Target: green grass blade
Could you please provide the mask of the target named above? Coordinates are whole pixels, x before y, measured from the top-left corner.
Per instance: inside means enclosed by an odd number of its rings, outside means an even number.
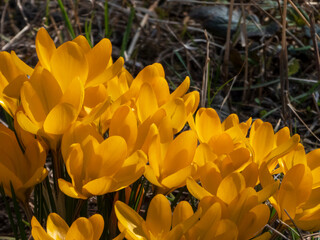
[[[105,0],[104,11],[104,16],[105,32],[105,37],[108,38],[111,36],[111,31],[109,23],[109,9],[108,0]]]
[[[48,177],[46,177],[45,182],[45,186],[47,190],[49,198],[49,200],[52,212],[56,212],[57,210],[56,211],[56,206],[53,196],[53,191],[50,184]]]
[[[19,206],[14,189],[12,183],[10,182],[11,191],[12,197],[14,208],[15,214],[17,218],[18,225],[21,239],[23,240],[27,240],[26,233],[25,234],[24,224],[22,220],[23,220],[21,215]]]
[[[62,2],[62,0],[57,0],[64,20],[70,34],[73,40],[76,36],[75,35],[75,33],[72,26],[66,11],[64,6]]]
[[[138,193],[138,195],[135,201],[134,210],[136,211],[138,208],[143,192],[144,188],[145,178],[143,178],[143,180],[141,182],[140,187]]]
[[[3,186],[3,184],[1,184],[0,187],[0,194],[2,198],[5,205],[6,212],[7,212],[11,227],[14,234],[15,239],[18,239],[18,231],[16,225],[14,223],[13,217],[11,212],[9,204],[6,198],[5,192]]]
[[[47,0],[46,2],[46,6],[45,21],[45,25],[48,26],[49,24],[49,16],[50,12],[49,8],[50,0]]]
[[[123,57],[124,57],[124,53],[127,47],[127,46],[129,39],[130,34],[133,20],[135,15],[135,9],[132,7],[131,6],[130,13],[127,26],[126,27],[126,28],[122,42],[120,55]]]
[[[181,55],[180,55],[178,51],[174,51],[175,56],[176,55],[178,59],[181,63],[185,69],[190,79],[190,82],[192,85],[193,81],[193,80],[188,68],[187,68],[186,64],[183,60]]]
[[[85,22],[85,35],[88,42],[91,47],[94,45],[92,44],[90,36],[92,27],[92,17],[90,20]]]

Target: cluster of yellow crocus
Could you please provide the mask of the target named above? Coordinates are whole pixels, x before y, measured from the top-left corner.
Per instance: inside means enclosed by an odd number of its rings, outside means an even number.
[[[7,195],[11,196],[11,183],[19,200],[26,203],[34,186],[42,181],[47,175],[47,170],[44,166],[48,152],[61,156],[53,159],[61,162],[53,167],[64,165],[71,181],[61,178],[55,179],[61,192],[73,198],[86,199],[126,188],[143,176],[152,184],[154,196],[148,208],[146,220],[123,202],[117,201],[114,207],[120,233],[116,239],[253,239],[269,239],[269,231],[262,232],[269,219],[271,206],[276,210],[279,218],[287,223],[308,231],[320,230],[320,153],[318,149],[306,154],[298,135],[291,136],[288,128],[284,128],[275,133],[270,123],[251,119],[240,123],[237,115],[232,114],[222,122],[214,108],[201,108],[197,110],[200,96],[197,91],[189,92],[190,81],[188,77],[171,93],[169,88],[162,65],[158,63],[145,67],[135,78],[124,68],[124,62],[121,57],[114,63],[111,57],[112,46],[108,39],[103,39],[92,48],[84,37],[80,36],[57,47],[44,28],[40,28],[36,38],[36,50],[39,62],[33,69],[19,59],[14,52],[0,52],[0,105],[14,120],[14,131],[0,124],[0,180]],[[104,220],[99,214],[88,218],[79,218],[69,227],[59,215],[52,213],[47,220],[47,233],[36,219],[32,219],[32,234],[35,239],[99,239],[104,227]],[[189,202],[179,201],[172,214],[170,203],[165,196],[184,185],[197,201],[195,213]],[[273,179],[275,174],[283,176],[282,181]]]

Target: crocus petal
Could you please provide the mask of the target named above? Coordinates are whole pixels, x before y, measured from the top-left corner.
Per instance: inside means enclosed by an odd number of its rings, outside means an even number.
[[[205,197],[208,196],[212,196],[212,194],[206,190],[198,184],[197,184],[193,178],[189,177],[188,177],[186,181],[186,184],[189,191],[194,197],[200,200]]]
[[[298,144],[300,140],[300,136],[297,134],[296,134],[289,139],[289,140],[282,144],[272,151],[270,153],[266,158],[267,158],[268,166],[272,165],[273,164],[275,165],[274,161],[279,158],[283,156],[294,149]],[[272,166],[271,168],[273,168]]]
[[[55,213],[50,213],[47,219],[47,233],[54,239],[61,239],[61,240],[65,239],[66,236],[69,229],[69,227],[66,223],[59,215]]]
[[[320,153],[320,149],[316,149],[312,151],[307,154],[307,163],[310,169],[312,170],[319,166],[320,164],[319,165]]]
[[[82,240],[98,240],[98,237],[97,239],[93,239],[94,231],[93,233],[93,228],[90,221],[82,216],[72,223],[65,239],[68,240],[75,240],[73,239]]]
[[[257,193],[258,195],[258,202],[260,203],[264,202],[271,196],[279,189],[279,181],[275,181],[274,183],[268,185],[261,190]]]
[[[170,231],[171,225],[171,220],[172,216],[171,209],[168,199],[161,194],[159,194],[154,197],[150,203],[147,214],[146,223],[147,227],[151,232],[154,236],[156,236],[161,233],[165,233]]]
[[[104,38],[98,43],[89,51],[87,55],[89,66],[89,73],[88,78],[89,80],[94,78],[94,77],[98,75],[106,69],[111,56],[112,45],[111,44],[110,40],[106,38]]]
[[[109,192],[111,192],[110,189],[111,186],[113,181],[114,181],[111,177],[107,176],[105,176],[88,182],[88,183],[83,186],[83,190],[88,192],[88,196],[101,195],[103,195]]]
[[[244,170],[241,172],[245,179],[246,185],[246,187],[253,187],[253,188],[257,185],[259,174],[259,169],[257,164],[253,162],[250,163],[250,164],[246,166]]]
[[[53,41],[46,30],[44,28],[40,28],[37,34],[36,41],[36,49],[39,60],[39,61],[42,66],[50,71],[51,70],[50,65],[50,61],[52,56],[56,49],[56,46],[55,46]]]
[[[33,69],[22,61],[16,54],[14,51],[11,51],[11,57],[16,66],[18,67],[20,71],[21,71],[27,75],[31,76],[33,72]]]
[[[213,135],[217,135],[221,133],[221,122],[219,117],[215,110],[210,108],[200,108],[197,113],[196,116],[196,130],[200,141],[203,142],[208,143],[210,139]]]
[[[111,186],[110,187],[110,192],[117,191],[128,186],[136,181],[141,177],[145,170],[145,165],[147,160],[145,154],[140,150],[138,150],[128,158],[125,161],[123,165],[119,171],[113,176],[113,181]]]
[[[184,127],[186,120],[187,117],[186,112],[184,101],[180,98],[177,98],[173,100],[166,103],[163,107],[166,111],[167,117],[168,115],[171,119],[172,123],[172,128],[174,129],[174,133],[180,132],[183,127]]]
[[[246,214],[238,227],[239,233],[239,239],[250,239],[256,235],[261,232],[264,227],[268,222],[270,213],[269,207],[267,205],[263,204],[259,204],[253,208]]]
[[[16,113],[16,117],[19,124],[22,129],[36,135],[40,129],[40,127],[32,122],[22,111],[20,111]]]
[[[205,173],[201,174],[200,176],[200,180],[203,187],[209,192],[213,195],[215,195],[217,194],[217,190],[222,180],[221,174],[220,173],[217,168],[213,167],[209,167],[209,163],[206,167],[205,165]]]
[[[181,187],[186,185],[186,179],[190,176],[194,175],[195,171],[195,167],[190,165],[177,171],[174,173],[162,179],[161,184],[167,188],[170,189]]]
[[[204,239],[204,235],[207,234],[212,226],[217,226],[221,218],[222,210],[221,212],[221,207],[220,203],[216,202],[217,203],[210,204],[210,205],[206,211],[203,211],[203,215],[201,216],[199,221],[192,227],[188,233],[189,233],[190,237],[190,239],[195,239],[199,238]],[[213,235],[211,231],[211,240]],[[201,201],[200,204],[201,206]]]
[[[154,92],[152,88],[148,83],[144,83],[141,88],[140,91],[139,96],[136,102],[137,109],[137,113],[140,121],[142,122],[146,120],[149,117],[158,109],[158,105],[156,97]]]
[[[111,98],[109,97],[105,99],[105,101],[100,103],[93,108],[88,115],[84,117],[81,121],[84,124],[89,124],[93,122],[105,112],[106,112],[109,107],[110,107],[112,103],[111,102]]]
[[[172,227],[174,227],[180,223],[181,223],[186,220],[194,214],[193,210],[190,204],[186,201],[183,201],[179,202],[174,210],[173,214],[172,223]]]
[[[190,78],[188,77],[186,77],[184,81],[175,89],[175,91],[171,93],[170,98],[171,99],[179,98],[183,96],[188,90],[190,86]]]
[[[7,95],[9,97],[19,99],[20,97],[20,91],[22,86],[24,82],[28,80],[28,78],[24,75],[20,75],[8,84],[3,90],[3,94]]]
[[[211,231],[209,230],[204,239],[207,240],[212,239],[212,235],[213,237],[215,235],[214,239],[217,240],[222,240],[227,239],[234,240],[238,239],[238,233],[237,226],[233,222],[228,219],[222,219],[217,225],[217,227],[214,226],[211,228],[215,231]],[[215,233],[214,235],[212,234]]]
[[[119,201],[118,200],[115,204],[115,212],[118,219],[120,223],[124,226],[127,231],[125,232],[133,239],[145,239],[144,232],[142,229],[142,222],[145,222],[144,221],[140,215],[131,208],[125,204]]]
[[[65,91],[64,94],[61,99],[61,102],[67,103],[73,106],[76,111],[76,116],[74,117],[77,117],[82,107],[84,99],[84,88],[82,82],[77,79],[73,79],[70,84]]]
[[[147,179],[150,182],[154,185],[159,187],[161,188],[163,187],[161,183],[158,180],[158,176],[156,176],[156,175],[153,168],[151,168],[148,164],[145,168],[145,172],[144,175]]]
[[[84,36],[80,35],[78,36],[74,39],[71,41],[77,43],[82,49],[85,54],[88,54],[90,52],[91,48],[91,47],[88,42],[88,41]]]
[[[126,141],[127,144],[130,149],[129,152],[133,147],[137,137],[137,122],[136,117],[132,110],[131,110],[129,106],[125,105],[121,107],[117,109],[117,110],[114,114],[111,120],[109,130],[109,136],[111,136],[115,135],[123,137]]]
[[[190,130],[191,131],[185,131],[175,138],[168,148],[164,161],[162,168],[162,176],[165,177],[174,173],[181,169],[186,167],[190,165],[193,159],[194,155],[197,145],[197,139],[196,135],[194,131]]]
[[[49,112],[43,124],[43,128],[46,133],[53,134],[62,134],[66,132],[66,131],[70,126],[72,122],[74,122],[76,115],[77,115],[76,110],[71,104],[67,103],[61,103],[57,105]]]
[[[118,171],[121,167],[127,155],[127,145],[125,141],[122,137],[118,136],[111,136],[105,140],[100,144],[96,150],[96,153],[102,160],[100,172],[102,174],[98,176],[107,176],[112,175]]]
[[[84,84],[86,83],[88,72],[88,64],[84,54],[82,50],[79,45],[73,42],[66,42],[59,47],[53,54],[50,63],[51,67],[51,71],[61,87],[62,91],[65,92],[69,85],[72,80],[77,79]]]
[[[254,149],[255,158],[254,161],[260,163],[269,152],[273,149],[274,139],[274,132],[271,124],[267,122],[265,122],[260,125],[258,129],[254,132],[254,140],[251,136],[251,132],[250,135],[250,141],[251,145]]]
[[[32,231],[31,229],[32,237],[36,240],[57,240],[49,236],[46,232],[42,227],[36,218],[33,216],[31,221]]]
[[[120,73],[124,64],[124,61],[122,57],[120,57],[117,61],[108,68],[106,69],[100,74],[91,79],[87,82],[85,86],[86,88],[89,87],[96,86],[107,82],[116,76]]]
[[[239,173],[233,173],[223,179],[220,184],[217,190],[217,197],[218,197],[225,202],[225,203],[230,204],[231,201],[236,198],[241,191],[245,188],[245,180],[243,176]]]
[[[93,214],[88,220],[90,221],[93,228],[93,239],[96,240],[100,239],[100,237],[103,231],[104,227],[104,221],[103,217],[99,214]]]
[[[30,81],[32,87],[35,91],[44,110],[45,114],[48,114],[54,106],[55,106],[59,103],[60,99],[62,96],[62,92],[60,87],[58,83],[51,73],[47,70],[41,67],[37,67],[35,70],[34,74],[31,76]]]
[[[215,153],[218,155],[224,154],[228,154],[232,152],[234,148],[233,142],[231,137],[227,133],[223,133],[217,136],[214,136],[210,139],[208,143],[211,147],[214,153]]]
[[[19,75],[19,72],[16,65],[15,64],[12,60],[11,56],[8,52],[2,51],[4,52],[0,52],[0,71],[2,75],[3,77],[4,75],[4,79],[1,79],[7,82],[11,82],[14,79]]]
[[[81,199],[86,199],[89,197],[84,195],[83,194],[78,192],[71,183],[66,181],[63,179],[59,178],[58,181],[59,189],[66,195],[72,198]]]
[[[29,81],[25,81],[21,89],[21,102],[24,110],[27,116],[29,117],[32,122],[40,126],[41,126],[46,117],[47,113],[44,108],[41,99]]]
[[[76,123],[72,125],[64,135],[63,134],[61,145],[61,150],[64,160],[66,161],[68,154],[70,151],[70,146],[75,143],[81,143],[87,139],[88,139],[88,136],[92,136],[93,138],[97,140],[98,143],[100,143],[104,140],[101,135],[97,132],[94,126],[90,125],[85,125],[80,122],[76,122]]]

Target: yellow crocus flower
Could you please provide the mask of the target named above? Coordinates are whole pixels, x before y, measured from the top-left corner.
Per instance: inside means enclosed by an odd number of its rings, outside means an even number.
[[[47,231],[44,230],[38,221],[34,216],[31,222],[32,232],[31,230],[32,235],[35,240],[71,240],[75,239],[80,240],[99,240],[104,228],[104,221],[102,215],[96,214],[87,219],[88,218],[81,217],[75,220],[70,227],[67,224],[58,214],[54,213],[50,213],[47,219],[46,227]]]
[[[196,166],[192,163],[197,145],[197,140],[195,132],[191,130],[182,132],[175,139],[168,142],[161,142],[161,137],[155,125],[151,125],[154,129],[155,133],[150,141],[150,145],[148,151],[148,155],[149,165],[146,166],[145,177],[153,184],[157,187],[160,193],[167,193],[177,188],[184,186],[187,178],[194,175],[196,171]]]
[[[146,162],[146,155],[140,150],[129,155],[127,145],[125,139],[119,136],[111,136],[105,140],[98,134],[87,135],[82,132],[77,132],[82,128],[87,129],[88,133],[96,131],[94,127],[88,125],[84,127],[78,126],[71,128],[64,136],[62,141],[63,149],[63,153],[67,171],[72,181],[71,183],[63,179],[58,180],[59,186],[62,192],[71,197],[75,198],[86,199],[95,195],[101,195],[119,190],[126,187],[141,177],[144,171]],[[71,144],[69,149],[63,145]],[[88,128],[92,128],[90,131]]]
[[[115,212],[119,222],[119,228],[121,232],[124,232],[126,239],[135,240],[141,239],[148,240],[163,240],[167,239],[174,240],[180,240],[187,231],[191,227],[196,223],[202,211],[198,211],[194,214],[190,205],[184,201],[180,202],[176,207],[172,215],[170,204],[166,197],[161,194],[157,194],[151,201],[148,209],[146,221],[136,212],[123,202],[117,201],[115,205]]]
[[[280,130],[275,134],[271,124],[258,119],[253,122],[250,132],[249,140],[252,151],[253,161],[260,166],[264,162],[266,162],[270,171],[274,169],[278,163],[278,159],[289,153],[291,151],[297,146],[300,140],[300,135],[296,134],[290,137],[289,128],[284,128]]]
[[[245,178],[242,173],[234,172],[223,178],[220,173],[218,168],[212,163],[208,163],[206,166],[207,170],[202,172],[200,179],[202,186],[198,185],[194,179],[190,177],[187,180],[187,186],[190,193],[205,204],[202,208],[204,213],[210,207],[214,204],[219,203],[216,207],[220,208],[222,221],[220,224],[230,226],[230,230],[234,231],[233,238],[240,239],[249,239],[257,235],[267,223],[269,219],[269,209],[263,202],[269,198],[277,190],[279,183],[274,181],[258,192],[256,192],[253,187],[248,187],[248,178]],[[215,224],[207,226],[207,231],[215,231],[213,225],[218,226],[218,222]],[[251,174],[255,174],[253,171]],[[254,171],[254,169],[249,170]]]
[[[318,231],[320,228],[320,207],[319,200],[320,196],[319,179],[319,159],[320,153],[319,149],[314,150],[304,156],[302,153],[303,148],[298,147],[295,154],[289,155],[294,159],[289,159],[287,155],[283,159],[287,160],[288,165],[285,165],[285,173],[280,188],[274,195],[269,198],[270,203],[273,205],[281,219],[291,225],[292,223],[291,217],[294,223],[301,229],[307,231]],[[264,186],[270,183],[273,179],[265,163],[260,167],[260,175],[261,185]],[[296,159],[298,157],[302,157],[302,160],[306,160],[306,162]]]
[[[28,80],[27,75],[31,76],[33,69],[29,67],[17,57],[13,50],[10,55],[8,52],[0,52],[0,105],[5,109],[7,113],[14,117],[18,107],[19,107],[19,103],[20,89],[23,83]]]
[[[11,197],[10,181],[12,184],[16,195],[19,200],[23,202],[27,200],[34,186],[44,180],[47,175],[47,171],[44,167],[46,159],[46,152],[45,150],[38,140],[30,138],[22,144],[26,149],[21,149],[14,132],[9,129],[2,124],[0,124],[0,156],[1,154],[0,163],[0,183],[2,183],[6,194]]]

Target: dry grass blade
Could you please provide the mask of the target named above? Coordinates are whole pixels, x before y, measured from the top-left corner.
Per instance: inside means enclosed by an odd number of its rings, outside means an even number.
[[[243,0],[241,0],[242,21],[241,27],[241,31],[244,39],[245,51],[245,63],[244,82],[244,89],[242,97],[242,101],[245,102],[247,98],[248,88],[249,90],[248,75],[248,60],[249,56],[248,51],[248,39],[246,21],[246,12],[244,6]]]
[[[285,212],[290,219],[293,224],[297,230],[299,235],[302,240],[303,238],[302,234],[300,230],[295,223],[292,218],[289,214],[285,208],[284,210]],[[294,231],[293,228],[292,230]]]
[[[205,32],[204,32],[207,43],[206,48],[206,56],[205,65],[203,69],[203,74],[201,94],[202,98],[201,97],[201,102],[200,106],[203,107],[205,107],[207,98],[208,84],[208,80],[209,74],[208,70],[210,61],[209,53],[209,49],[210,43],[206,29]]]
[[[318,141],[320,141],[320,140],[308,126],[301,118],[297,113],[294,108],[289,102],[288,105],[288,106],[295,115],[299,120],[306,128],[316,139]]]
[[[279,236],[286,240],[291,240],[288,238],[276,229],[272,227],[268,224],[266,224],[267,229],[268,228],[275,233],[276,236],[274,236],[274,233],[271,238],[271,239],[275,239],[278,235]]]
[[[289,2],[295,10],[303,20],[308,27],[311,27],[311,25],[301,12],[298,8],[294,3],[294,2],[291,1],[293,0],[288,0]],[[319,36],[316,32],[315,34],[316,38],[320,41],[320,37]]]
[[[4,24],[6,12],[9,4],[9,1],[6,1],[5,5],[1,14],[0,27],[0,44],[2,47],[3,36]]]
[[[286,34],[287,16],[287,0],[283,0],[282,19],[282,26],[281,41],[281,45],[280,66],[280,77],[281,89],[281,93],[282,111],[283,119],[286,125],[289,125],[290,133],[292,130],[292,123],[290,120],[290,111],[288,111],[288,100],[289,90],[288,69],[288,65],[287,44]],[[280,7],[280,2],[279,5]]]
[[[144,16],[141,22],[140,21],[140,25],[136,31],[135,35],[134,36],[128,49],[127,56],[127,57],[129,60],[131,56],[138,40],[140,36],[142,28],[146,25],[147,22],[150,15],[150,12],[153,12],[156,7],[158,6],[159,0],[157,0],[149,7],[148,12]]]
[[[11,39],[8,43],[3,46],[1,50],[4,51],[8,50],[11,47],[13,43],[21,38],[24,33],[30,29],[30,25],[26,25],[22,30]]]

